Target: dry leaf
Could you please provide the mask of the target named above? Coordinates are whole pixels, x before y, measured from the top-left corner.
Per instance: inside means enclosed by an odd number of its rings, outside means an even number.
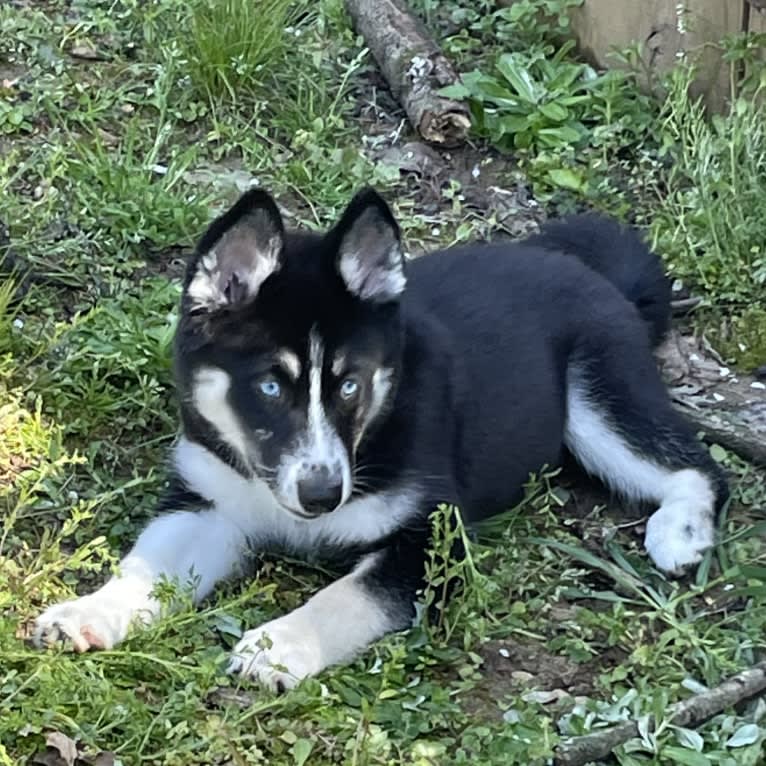
[[[41,766],[115,766],[117,762],[113,753],[105,751],[101,751],[94,755],[90,755],[78,751],[77,742],[61,732],[55,731],[48,734],[46,738],[46,750],[34,756],[31,763]]]
[[[48,734],[46,738],[46,751],[33,757],[32,763],[39,764],[42,766],[74,766],[77,756],[77,749],[76,742],[66,735],[57,731]]]

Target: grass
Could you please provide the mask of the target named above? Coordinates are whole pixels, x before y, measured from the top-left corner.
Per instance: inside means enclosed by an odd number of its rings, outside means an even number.
[[[545,764],[561,735],[588,731],[628,715],[661,715],[667,704],[754,661],[763,652],[766,618],[765,474],[718,449],[734,477],[734,498],[722,523],[722,540],[689,582],[668,581],[647,564],[636,529],[610,505],[546,472],[530,484],[529,497],[469,543],[470,559],[458,565],[447,553],[462,529],[439,515],[425,604],[443,603],[446,585],[458,586],[448,609],[378,643],[352,665],[334,669],[278,698],[224,675],[225,656],[242,631],[298,606],[330,576],[291,560],[266,557],[254,580],[225,585],[197,611],[178,593],[163,594],[180,606],[171,616],[114,650],[81,656],[33,650],[24,639],[41,608],[101,583],[150,515],[163,486],[163,460],[176,428],[169,355],[183,257],[209,218],[254,179],[276,191],[293,222],[322,226],[338,213],[353,189],[369,181],[391,192],[410,242],[460,239],[491,230],[493,223],[468,210],[461,180],[448,178],[435,209],[428,189],[376,162],[368,147],[397,130],[397,121],[371,126],[357,115],[370,99],[372,63],[348,27],[340,1],[274,3],[272,14],[253,3],[117,2],[49,0],[31,7],[0,6],[0,73],[5,81],[0,110],[0,217],[10,228],[13,253],[28,272],[29,290],[20,304],[13,281],[0,279],[0,764],[31,764],[52,731],[65,734],[90,753],[109,751],[121,764],[406,764],[410,766]],[[646,112],[659,146],[637,145],[630,119],[643,97],[621,78],[592,100],[585,155],[563,145],[543,146],[524,166],[547,206],[644,199],[673,272],[699,289],[728,322],[728,338],[743,338],[730,306],[752,299],[759,280],[755,208],[760,202],[756,159],[762,128],[754,104],[709,126],[692,106]],[[764,704],[755,702],[690,732],[666,726],[619,749],[620,764],[756,764],[764,741]],[[444,13],[466,24],[444,42],[465,70],[486,70],[516,39],[512,22],[528,35],[540,35],[521,2],[499,19],[474,3],[421,4],[436,29]],[[513,677],[501,651],[520,644],[532,655],[533,685],[556,662],[581,681],[569,701],[546,703]],[[658,153],[663,135],[674,158],[685,145],[688,159],[669,166]],[[574,172],[584,183],[562,190],[551,170]],[[715,188],[696,168],[703,160],[721,172]],[[555,13],[540,46],[564,33]],[[513,62],[530,69],[542,66],[533,51]],[[74,46],[96,51],[96,60],[70,56]],[[583,72],[567,53],[560,67]],[[543,688],[569,687],[561,676]]]
[[[190,31],[181,43],[192,84],[208,97],[220,98],[223,93],[233,102],[252,96],[263,86],[270,67],[279,62],[290,37],[287,29],[300,13],[292,0],[265,0],[257,5],[243,3],[238,0],[224,0],[218,3],[207,0],[195,0],[190,7]]]
[[[726,114],[706,120],[702,104],[692,100],[685,88],[687,78],[682,69],[673,84],[662,117],[665,134],[675,143],[674,161],[666,182],[669,192],[665,194],[655,224],[658,244],[663,251],[673,255],[675,264],[670,267],[679,277],[701,286],[718,300],[741,305],[748,302],[766,286],[766,255],[757,235],[756,223],[766,212],[766,180],[762,171],[766,160],[766,133],[761,85],[735,100]]]

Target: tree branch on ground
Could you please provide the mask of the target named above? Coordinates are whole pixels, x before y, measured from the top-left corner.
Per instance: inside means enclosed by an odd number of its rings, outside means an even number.
[[[766,692],[766,660],[729,678],[717,686],[670,707],[667,718],[672,725],[693,729],[728,708]],[[613,749],[640,735],[637,721],[627,721],[612,727],[562,741],[557,750],[555,762],[558,766],[579,766],[608,758]]]
[[[439,89],[457,82],[458,77],[454,68],[420,21],[409,12],[402,0],[346,0],[346,6],[357,32],[363,37],[395,97],[403,107],[412,125],[426,141],[447,146],[454,146],[464,141],[470,127],[470,115],[464,104],[439,95]]]

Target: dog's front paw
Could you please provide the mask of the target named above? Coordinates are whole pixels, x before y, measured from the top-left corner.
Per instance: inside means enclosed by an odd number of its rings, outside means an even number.
[[[701,561],[704,554],[714,543],[714,525],[711,515],[703,513],[689,513],[688,508],[670,505],[659,508],[648,520],[645,538],[645,548],[658,568],[673,574],[678,574],[688,567]]]
[[[131,611],[126,611],[124,604],[115,603],[115,599],[105,598],[97,593],[52,606],[37,618],[33,640],[38,647],[50,646],[62,642],[70,641],[77,652],[84,652],[90,649],[110,649],[122,640],[126,635],[132,615]]]
[[[319,673],[324,666],[316,636],[290,614],[246,632],[235,648],[227,671],[254,679],[269,689],[279,692],[292,688],[302,679]]]

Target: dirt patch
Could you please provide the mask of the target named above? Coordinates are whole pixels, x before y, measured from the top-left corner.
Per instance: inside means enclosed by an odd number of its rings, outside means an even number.
[[[375,67],[371,66],[359,75],[352,90],[357,106],[355,114],[363,132],[363,151],[370,161],[397,168],[402,180],[396,193],[408,196],[414,203],[415,212],[438,219],[470,218],[487,222],[473,233],[478,238],[503,236],[519,238],[535,231],[545,216],[543,208],[533,199],[531,191],[512,156],[498,152],[480,141],[470,141],[458,148],[448,149],[427,144],[412,130],[401,107],[392,96],[385,81]],[[443,237],[432,242],[422,242],[423,249],[444,244]],[[455,193],[460,197],[455,204]]]
[[[628,654],[616,647],[610,648],[585,663],[577,663],[566,657],[552,654],[539,644],[529,641],[489,641],[478,652],[482,659],[482,680],[464,705],[473,713],[490,718],[503,718],[503,700],[510,695],[519,696],[524,700],[561,708],[569,708],[579,698],[593,696],[598,690],[597,680],[599,675],[619,665]]]
[[[538,644],[527,642],[492,641],[484,645],[479,652],[484,662],[483,667],[487,675],[500,690],[509,688],[541,691],[564,690],[573,696],[590,695],[597,690],[596,678],[602,673],[620,664],[628,654],[618,648],[611,648],[585,663],[577,663],[566,657],[553,654]]]

